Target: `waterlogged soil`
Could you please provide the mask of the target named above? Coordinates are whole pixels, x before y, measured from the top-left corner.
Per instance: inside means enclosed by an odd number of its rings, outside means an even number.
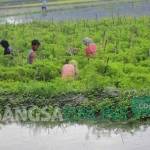
[[[96,5],[92,5],[81,8],[81,7],[74,8],[70,7],[67,7],[63,9],[52,10],[46,13],[32,13],[24,15],[11,16],[11,15],[8,17],[1,17],[0,19],[0,23],[23,23],[30,22],[35,20],[54,21],[61,21],[72,20],[91,19],[102,18],[106,17],[119,16],[130,16],[134,17],[145,16],[149,16],[150,14],[150,0],[138,0],[140,1],[132,2],[128,2],[108,3]],[[6,14],[10,11],[8,10],[2,10],[4,11],[0,13]],[[19,10],[19,12],[23,12],[23,9]]]
[[[150,128],[149,124],[139,124],[137,123],[133,124],[113,125],[109,125],[109,123],[105,124],[94,125],[78,124],[63,124],[59,125],[33,124],[18,124],[15,123],[11,124],[0,124],[0,149],[5,150],[17,150],[21,148],[23,150],[43,150],[41,149],[48,150],[68,150],[72,149],[73,150],[101,150],[99,149],[106,150],[135,150],[133,149],[139,150],[143,149],[144,150],[149,150],[150,145],[149,141],[150,133]]]

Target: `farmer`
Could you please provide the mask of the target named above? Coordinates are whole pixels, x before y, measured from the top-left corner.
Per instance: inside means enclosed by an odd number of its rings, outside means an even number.
[[[12,54],[12,48],[10,46],[8,41],[6,40],[2,40],[1,39],[0,44],[4,49],[4,55],[8,55]]]
[[[96,45],[91,38],[86,37],[83,41],[83,44],[86,46],[85,51],[86,55],[88,58],[92,57],[96,55],[96,51],[97,49]]]
[[[61,72],[62,78],[63,79],[75,79],[75,78],[78,74],[78,69],[77,62],[74,60],[69,61],[68,59],[66,60]]]
[[[40,42],[37,40],[33,40],[31,46],[32,44],[32,49],[30,51],[28,58],[28,62],[29,64],[33,64],[36,58],[36,52],[38,49],[40,45]]]
[[[42,0],[42,11],[45,12],[47,11],[47,0]]]

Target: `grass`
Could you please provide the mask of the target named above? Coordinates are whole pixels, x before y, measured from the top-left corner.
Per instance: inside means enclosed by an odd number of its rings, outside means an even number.
[[[84,91],[88,87],[114,86],[116,85],[120,88],[125,89],[140,89],[148,87],[150,82],[149,71],[149,46],[150,48],[149,39],[149,18],[136,19],[124,18],[118,18],[120,19],[97,21],[93,21],[65,22],[60,25],[59,23],[40,22],[36,22],[28,24],[16,25],[0,25],[0,36],[5,39],[9,40],[14,50],[15,55],[13,59],[5,57],[3,57],[1,48],[0,76],[3,81],[20,82],[25,83],[30,81],[44,83],[59,81],[59,71],[61,68],[63,62],[68,56],[66,54],[66,50],[71,47],[76,47],[81,50],[78,55],[71,58],[78,60],[80,72],[79,80],[72,81],[82,85]],[[98,46],[98,53],[96,58],[89,61],[87,59],[84,55],[83,46],[81,42],[86,35],[92,37]],[[28,65],[26,62],[28,51],[30,48],[30,41],[35,38],[40,40],[42,44],[41,48],[38,53],[38,58],[36,63],[32,66]],[[105,74],[103,69],[105,69],[107,58],[111,59],[110,60]]]
[[[6,25],[0,25],[0,38],[9,40],[14,50],[14,57],[3,57],[3,50],[0,48],[0,105],[4,106],[8,104],[14,106],[27,105],[36,105],[40,106],[49,105],[64,105],[69,103],[65,100],[70,100],[72,107],[64,106],[64,111],[67,115],[71,115],[70,111],[76,112],[76,107],[74,107],[74,96],[80,94],[84,96],[84,98],[89,100],[85,106],[79,108],[79,116],[82,111],[86,112],[85,109],[88,106],[94,106],[94,111],[89,110],[87,113],[87,118],[94,114],[95,114],[105,106],[110,106],[115,105],[116,114],[119,110],[116,108],[127,108],[120,110],[122,115],[117,116],[115,113],[113,117],[126,119],[126,115],[124,112],[130,107],[130,99],[134,96],[142,95],[149,96],[149,93],[145,93],[150,91],[149,84],[150,86],[150,57],[149,53],[150,45],[149,38],[150,40],[150,31],[149,29],[150,17],[143,17],[138,19],[129,17],[120,17],[118,18],[100,20],[84,20],[76,22],[63,22],[59,23],[49,22],[34,22],[26,24],[14,25],[4,24]],[[75,59],[78,63],[80,72],[79,77],[75,80],[63,81],[60,76],[60,71],[66,58]],[[101,97],[101,89],[104,89],[108,87],[118,88],[122,93],[125,91],[133,91],[133,89],[137,91],[134,95],[123,96],[116,100],[112,99],[107,99]],[[84,47],[82,44],[82,39],[87,36],[91,37],[97,45],[98,49],[96,57],[88,61],[84,53]],[[35,64],[31,65],[27,65],[27,57],[30,47],[30,43],[32,39],[39,39],[41,42],[41,47],[37,54],[37,59]],[[68,56],[66,53],[67,49],[74,47],[79,48],[79,53],[74,56]],[[107,63],[108,57],[110,62]]]

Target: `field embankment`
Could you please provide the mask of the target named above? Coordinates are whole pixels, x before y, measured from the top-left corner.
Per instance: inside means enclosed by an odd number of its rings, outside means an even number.
[[[4,57],[2,49],[0,49],[0,104],[1,108],[7,105],[12,107],[23,106],[29,107],[32,106],[56,106],[63,107],[64,111],[68,117],[78,111],[83,118],[85,113],[86,118],[97,118],[103,109],[109,110],[108,114],[114,114],[115,120],[120,119],[127,119],[133,116],[131,109],[131,99],[137,96],[149,96],[150,74],[150,55],[149,51],[150,45],[150,34],[149,25],[150,19],[149,17],[145,17],[137,19],[135,18],[120,17],[116,18],[92,21],[66,22],[61,23],[39,22],[35,22],[26,24],[14,25],[0,25],[0,37],[9,40],[14,50],[14,55],[10,57]],[[60,71],[66,58],[77,60],[80,72],[78,77],[74,80],[65,81],[60,78]],[[97,55],[95,58],[88,60],[84,53],[84,47],[82,44],[82,39],[87,36],[93,38],[98,48]],[[31,65],[27,65],[27,57],[30,47],[30,43],[32,39],[39,39],[41,42],[41,47],[37,54],[37,60],[35,64]],[[78,54],[74,56],[68,56],[66,52],[70,48],[78,48],[79,50]],[[112,115],[107,117],[111,119]],[[149,99],[145,101],[149,103]],[[141,118],[140,114],[137,118]]]

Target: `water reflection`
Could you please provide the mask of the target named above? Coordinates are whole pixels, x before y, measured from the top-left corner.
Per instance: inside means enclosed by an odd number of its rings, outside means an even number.
[[[24,16],[17,17],[15,16],[12,16],[8,17],[0,18],[0,23],[3,24],[15,24],[15,25],[24,23],[29,22],[27,23],[32,22],[32,19]]]
[[[37,21],[41,20],[45,21],[49,20],[50,21],[58,21],[71,20],[90,19],[100,18],[116,16],[130,16],[134,17],[143,16],[149,16],[150,14],[150,0],[140,0],[133,3],[131,2],[126,2],[110,3],[91,7],[77,8],[73,9],[55,10],[48,12],[47,14],[39,13],[32,14],[19,16],[8,17],[0,18],[0,23],[10,23],[12,24],[25,23],[33,21]]]
[[[25,123],[19,124],[21,123],[5,124],[1,125],[0,136],[0,149],[7,150],[11,149],[14,150],[21,148],[23,150],[31,149],[34,150],[43,150],[41,149],[48,150],[59,150],[57,149],[66,150],[71,150],[69,149],[76,150],[78,149],[83,150],[100,150],[98,149],[108,150],[112,149],[117,150],[134,150],[132,149],[140,150],[143,148],[144,150],[148,150],[150,145],[149,143],[150,131],[150,121],[145,122],[123,123],[112,123],[88,124],[78,124],[68,123],[60,124],[30,123]]]
[[[31,122],[22,122],[15,123],[17,122],[11,123],[12,122],[3,123],[1,121],[0,126],[0,130],[8,126],[17,126],[21,128],[26,128],[31,129],[33,133],[39,133],[39,134],[44,131],[46,132],[48,130],[60,130],[65,131],[69,128],[72,127],[79,128],[86,127],[88,130],[89,135],[91,133],[95,135],[96,135],[97,138],[104,137],[104,136],[109,137],[113,134],[128,133],[132,135],[136,134],[136,132],[142,132],[146,131],[146,129],[150,127],[150,120],[148,120],[146,121],[126,122],[122,123],[124,122],[117,123],[113,122],[93,123],[83,123],[79,124],[71,123],[58,123],[40,122],[35,123]]]
[[[15,17],[8,17],[4,20],[8,23],[11,24],[16,24],[23,23],[23,20],[22,20],[17,19],[16,21]]]

